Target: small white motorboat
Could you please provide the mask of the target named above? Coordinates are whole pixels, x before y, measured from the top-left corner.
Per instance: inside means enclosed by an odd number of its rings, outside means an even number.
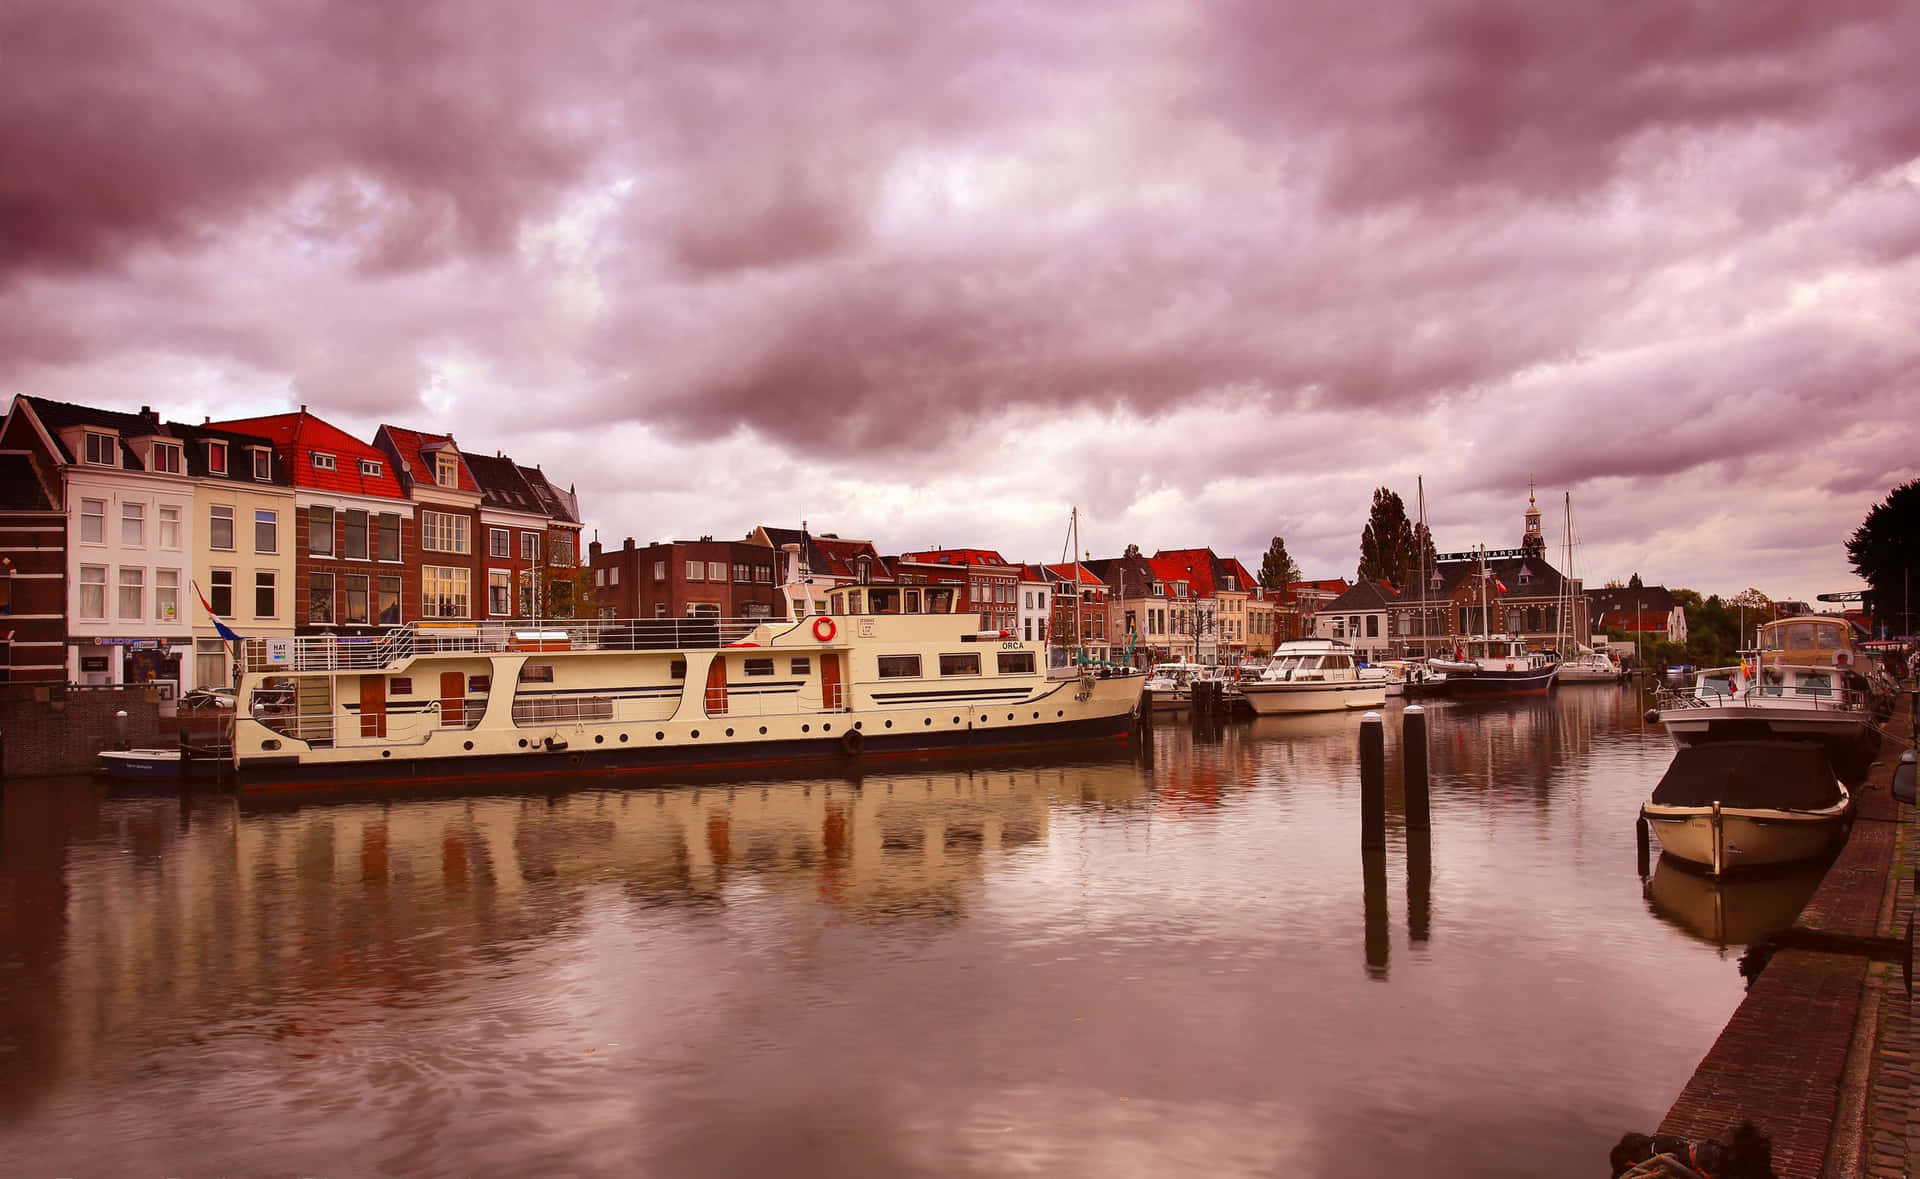
[[[1253,711],[1261,715],[1329,711],[1384,706],[1387,697],[1388,673],[1381,667],[1361,667],[1349,644],[1336,640],[1291,640],[1280,644],[1261,679],[1242,682],[1239,689]]]
[[[179,749],[131,748],[124,750],[108,750],[100,752],[101,770],[107,777],[117,780],[144,780],[177,779],[180,773],[181,753]]]
[[[1799,742],[1765,741],[1718,741],[1682,748],[1640,811],[1665,854],[1703,867],[1716,876],[1743,869],[1802,862],[1823,856],[1844,840],[1853,818],[1854,802],[1818,745]]]

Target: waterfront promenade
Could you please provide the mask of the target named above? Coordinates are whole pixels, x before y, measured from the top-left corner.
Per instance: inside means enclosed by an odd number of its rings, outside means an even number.
[[[1909,931],[1914,902],[1914,808],[1895,802],[1888,787],[1903,744],[1889,739],[1871,775],[1856,793],[1860,812],[1849,840],[1791,930],[1776,940],[1779,947],[1660,1125],[1660,1132],[1695,1137],[1722,1136],[1746,1118],[1772,1136],[1775,1170],[1782,1179],[1898,1178],[1913,1175],[1920,1132],[1914,1113]],[[1887,729],[1900,735],[1912,732],[1911,696],[1905,694]]]

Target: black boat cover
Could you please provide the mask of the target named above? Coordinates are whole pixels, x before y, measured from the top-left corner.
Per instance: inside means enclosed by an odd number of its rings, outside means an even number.
[[[1706,807],[1717,801],[1728,807],[1803,810],[1817,810],[1837,804],[1841,798],[1839,784],[1821,745],[1779,741],[1716,741],[1680,749],[1651,796],[1652,804],[1683,807]]]

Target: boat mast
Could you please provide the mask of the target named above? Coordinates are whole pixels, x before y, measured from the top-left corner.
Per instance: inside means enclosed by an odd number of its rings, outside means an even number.
[[[1422,659],[1430,658],[1429,633],[1431,629],[1426,597],[1427,593],[1427,574],[1425,554],[1430,534],[1428,527],[1424,497],[1423,477],[1417,476],[1417,496],[1420,527],[1416,542],[1419,548],[1420,620]]]

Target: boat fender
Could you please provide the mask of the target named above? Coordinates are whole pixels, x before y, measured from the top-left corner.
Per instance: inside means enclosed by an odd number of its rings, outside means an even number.
[[[1648,709],[1643,717],[1644,721],[1649,724],[1659,723],[1660,715],[1658,709]]]
[[[1285,679],[1286,682],[1291,682],[1294,673],[1293,669],[1286,670]]]
[[[544,741],[545,748],[549,751],[558,751],[567,749],[568,744],[564,739],[560,739],[553,736],[548,736]]]
[[[821,616],[814,621],[812,628],[812,632],[817,641],[828,642],[834,638],[837,631],[836,625],[831,617]]]
[[[840,742],[843,753],[849,757],[857,757],[862,751],[864,743],[864,734],[862,730],[856,729],[849,729],[843,733]]]

